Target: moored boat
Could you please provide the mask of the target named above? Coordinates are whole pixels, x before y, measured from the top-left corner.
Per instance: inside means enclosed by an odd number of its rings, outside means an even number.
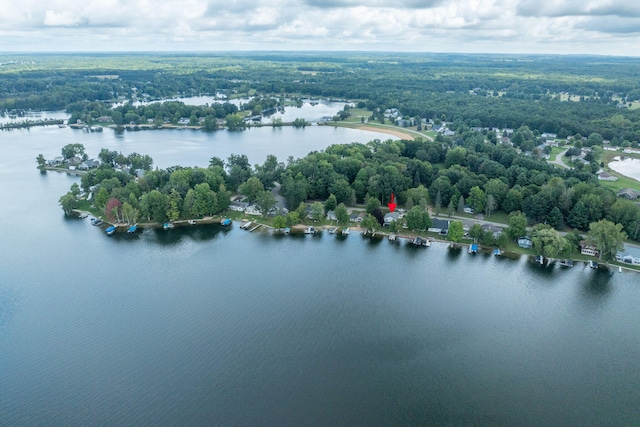
[[[127,233],[132,234],[136,232],[137,230],[137,224],[133,224],[135,225],[130,226],[127,231]]]
[[[313,234],[311,235],[315,234],[315,228],[311,226],[307,228],[306,228],[304,232],[306,234]]]
[[[167,222],[163,224],[164,231],[165,230],[172,229],[174,228],[174,224],[170,222]]]
[[[107,235],[113,235],[115,233],[116,229],[116,227],[112,225],[105,230],[105,231]]]
[[[232,222],[233,221],[229,218],[225,218],[221,220],[221,225],[225,226],[229,226]]]
[[[97,226],[102,225],[104,221],[99,218],[93,218],[90,220],[92,225]]]

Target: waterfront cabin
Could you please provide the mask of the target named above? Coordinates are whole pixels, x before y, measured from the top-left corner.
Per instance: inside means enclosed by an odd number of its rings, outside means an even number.
[[[428,231],[438,233],[442,235],[444,235],[448,234],[448,230],[450,222],[449,220],[445,220],[437,218],[433,218],[432,222],[432,226],[428,229]]]
[[[584,255],[590,256],[597,257],[600,255],[599,250],[595,247],[591,245],[590,245],[585,241],[581,241],[580,244],[581,250],[581,254]]]
[[[395,221],[396,223],[400,218],[400,214],[401,213],[393,211],[395,212],[390,212],[386,214],[385,214],[383,219],[384,223],[383,226],[387,226],[391,225],[391,223]]]
[[[533,243],[530,238],[531,237],[526,236],[522,236],[517,239],[517,243],[520,248],[530,249],[533,245]]]
[[[640,249],[635,248],[625,244],[623,251],[616,254],[616,260],[623,263],[635,265],[640,265]]]

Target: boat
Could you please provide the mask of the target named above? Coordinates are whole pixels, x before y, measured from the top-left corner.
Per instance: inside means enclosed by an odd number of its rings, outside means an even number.
[[[190,225],[196,225],[196,221],[192,219],[193,220],[189,220],[188,223]]]
[[[493,251],[493,255],[496,256],[500,256],[502,255],[502,251],[498,248],[495,248]]]
[[[233,221],[229,218],[225,218],[221,220],[221,225],[225,226],[229,226],[232,222]]]
[[[252,224],[252,223],[253,222],[249,221],[245,223],[240,226],[241,229],[245,229],[245,230],[249,228]]]
[[[390,233],[388,237],[389,241],[396,241],[396,235],[394,233]]]
[[[105,231],[107,235],[113,235],[115,233],[116,229],[116,227],[112,225],[105,230]]]
[[[335,234],[337,232],[338,228],[336,227],[329,230],[330,234]]]
[[[91,220],[91,224],[95,226],[98,226],[103,224],[103,220],[99,218],[92,218]]]
[[[564,259],[559,262],[560,267],[561,266],[566,267],[573,267],[574,265],[574,261],[569,259]]]
[[[589,261],[589,267],[593,269],[598,269],[598,267],[599,267],[597,262],[593,261]]]
[[[469,245],[468,253],[471,254],[476,254],[478,251],[478,244],[474,243],[473,243]]]
[[[83,219],[88,217],[88,213],[86,212],[82,212],[79,215],[78,214],[79,218]]]
[[[132,234],[136,232],[137,230],[137,224],[133,224],[135,225],[130,226],[127,231],[127,233]]]
[[[423,240],[422,238],[418,236],[413,239],[412,244],[416,246],[422,246],[423,244]]]
[[[431,245],[431,240],[429,238],[425,238],[423,241],[423,245],[427,247],[430,247]]]
[[[291,230],[291,228],[290,227],[286,227],[285,229],[284,227],[284,232],[285,234],[289,234]]]
[[[348,227],[344,229],[342,229],[341,234],[347,236],[345,235],[349,235],[349,227]]]
[[[174,228],[174,224],[170,222],[167,222],[163,224],[164,231],[165,230],[172,229]]]
[[[537,262],[541,265],[543,265],[544,261],[544,257],[541,255],[537,255],[535,258],[536,262]]]
[[[311,234],[311,235],[315,234],[315,228],[311,226],[307,228],[306,228],[304,232],[306,234]]]

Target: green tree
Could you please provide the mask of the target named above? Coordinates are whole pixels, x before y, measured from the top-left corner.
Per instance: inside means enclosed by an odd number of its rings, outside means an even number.
[[[64,159],[66,160],[76,156],[82,157],[85,153],[85,148],[82,144],[78,143],[68,144],[61,149],[61,153]]]
[[[268,190],[264,190],[263,192],[256,197],[255,204],[260,210],[263,217],[266,217],[271,210],[276,206],[277,202],[272,192]]]
[[[605,219],[589,224],[588,241],[596,247],[600,253],[600,258],[609,261],[615,259],[616,254],[624,249],[624,242],[627,238],[626,233],[621,229],[623,228],[621,224],[615,224],[612,222]]]
[[[526,215],[519,211],[514,211],[509,214],[508,226],[506,230],[507,233],[512,240],[514,240],[521,236],[527,235],[526,234],[527,219]]]
[[[343,203],[341,203],[336,207],[335,212],[335,214],[339,224],[344,225],[349,223],[349,215],[348,211],[346,207]]]
[[[451,221],[449,225],[448,232],[448,236],[450,240],[454,243],[460,243],[464,234],[463,226],[462,222],[458,221]]]
[[[484,231],[482,228],[481,224],[477,223],[476,223],[471,226],[471,227],[469,231],[469,236],[475,240],[473,241],[478,241],[483,235]]]
[[[470,189],[470,193],[467,202],[474,212],[479,213],[483,211],[485,206],[485,193],[479,186],[475,186]]]
[[[367,213],[373,213],[376,209],[380,209],[381,205],[381,201],[374,197],[368,197],[366,201],[366,207],[365,209]]]
[[[434,206],[435,214],[438,216],[442,207],[442,202],[441,191],[438,191],[435,199]]]
[[[337,203],[336,196],[332,194],[331,193],[325,202],[324,206],[325,212],[336,209]]]
[[[77,198],[80,194],[81,192],[78,183],[74,183],[71,185],[70,192]]]
[[[379,223],[377,219],[371,214],[367,213],[363,219],[361,223],[361,227],[365,229],[365,231],[370,231],[374,232],[379,229],[380,224]]]
[[[262,194],[265,190],[263,183],[256,177],[250,177],[245,182],[240,185],[238,189],[240,193],[247,197],[249,203],[254,203],[258,196]]]
[[[105,187],[101,186],[98,191],[95,195],[94,200],[94,205],[99,208],[103,208],[106,206],[107,202],[109,199],[109,192]]]
[[[555,229],[560,230],[564,228],[564,219],[562,213],[556,205],[547,215],[547,224]]]
[[[245,129],[246,125],[241,115],[237,113],[233,113],[235,114],[230,114],[226,116],[225,120],[225,124],[228,130],[233,131],[241,130]]]
[[[73,209],[75,209],[79,206],[78,199],[70,192],[60,197],[59,203],[63,210],[65,215],[69,215]]]
[[[539,224],[534,227],[531,235],[531,239],[533,243],[533,247],[536,252],[546,258],[554,258],[564,251],[568,248],[568,241],[554,229],[545,224]]]
[[[408,211],[406,215],[406,219],[407,227],[412,230],[421,230],[425,228],[423,219],[424,219],[423,215],[424,211],[421,206],[414,206]]]
[[[130,203],[126,202],[125,201],[122,205],[122,216],[124,220],[127,224],[133,224],[137,222],[139,211],[133,207]]]
[[[485,207],[485,213],[487,217],[490,217],[493,212],[496,208],[497,204],[496,204],[494,196],[490,194],[486,196]]]
[[[301,221],[299,214],[297,211],[290,211],[286,216],[286,222],[287,226],[291,227],[297,224]]]
[[[319,221],[323,219],[324,217],[324,207],[322,203],[320,202],[314,202],[311,206],[310,216],[313,221]]]
[[[280,215],[278,215],[274,217],[273,222],[273,227],[277,230],[281,229],[286,227],[287,223],[286,218]]]
[[[462,213],[464,209],[465,203],[464,197],[461,194],[458,201],[457,209],[457,213]]]
[[[46,160],[43,155],[44,154],[39,154],[36,159],[36,163],[37,162],[39,167],[41,167],[45,166],[46,162]]]

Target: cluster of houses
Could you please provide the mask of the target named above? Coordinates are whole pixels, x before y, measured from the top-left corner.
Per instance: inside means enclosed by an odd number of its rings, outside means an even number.
[[[47,166],[54,167],[66,167],[70,170],[88,170],[96,168],[100,165],[100,161],[97,159],[88,159],[84,160],[77,156],[70,158],[65,160],[62,156],[57,156],[52,159],[46,161]]]

